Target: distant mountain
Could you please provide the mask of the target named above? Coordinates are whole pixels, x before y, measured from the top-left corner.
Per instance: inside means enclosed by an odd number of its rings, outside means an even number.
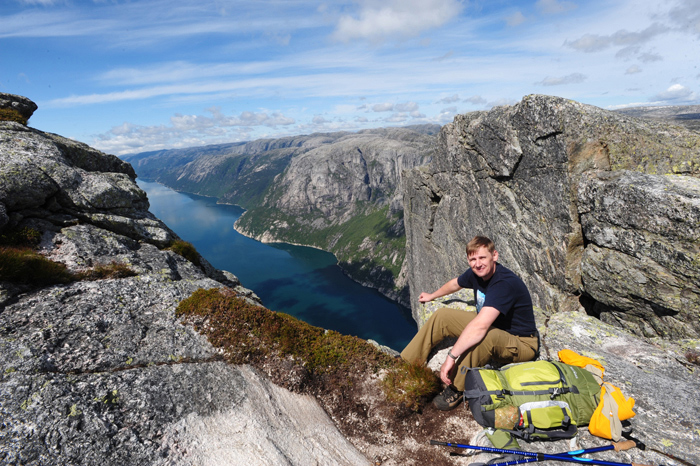
[[[635,107],[618,110],[618,112],[627,115],[641,118],[671,121],[680,124],[696,131],[700,131],[700,105],[695,105],[691,106],[651,106]]]
[[[340,266],[354,279],[365,285],[376,288],[389,297],[408,305],[408,292],[402,272],[405,246],[402,195],[399,191],[403,171],[428,163],[431,159],[440,127],[436,124],[399,128],[383,128],[356,132],[319,133],[308,135],[184,149],[160,151],[126,155],[121,158],[132,164],[139,176],[157,181],[176,190],[219,198],[219,202],[240,205],[248,210],[235,226],[240,232],[266,242],[284,242],[313,246],[332,252],[338,257]]]

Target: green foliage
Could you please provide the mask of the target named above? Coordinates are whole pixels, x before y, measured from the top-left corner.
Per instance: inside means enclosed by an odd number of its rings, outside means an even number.
[[[420,364],[413,364],[405,362],[388,372],[387,376],[383,379],[384,389],[388,400],[408,407],[416,411],[417,409],[440,390],[440,381],[430,369]]]
[[[190,243],[183,240],[176,240],[167,248],[170,250],[183,257],[199,267],[201,267],[200,256],[195,247]]]
[[[65,265],[48,259],[34,250],[41,240],[41,233],[34,229],[27,227],[19,229],[12,229],[0,235],[0,280],[41,286],[66,283],[82,280],[95,280],[111,278],[123,278],[137,275],[126,265],[113,262],[106,265],[99,265],[91,269],[76,273],[69,272]]]
[[[125,278],[138,275],[131,269],[130,269],[128,265],[115,262],[112,262],[106,265],[99,265],[91,269],[74,274],[74,280],[92,280]]]
[[[378,209],[370,204],[358,204],[357,209],[358,213],[345,223],[315,229],[310,227],[313,221],[325,216],[316,210],[303,216],[293,216],[273,208],[259,207],[249,210],[239,221],[240,227],[254,235],[259,235],[267,231],[277,223],[285,223],[289,226],[283,230],[271,230],[272,234],[279,240],[295,244],[302,244],[317,247],[334,253],[343,266],[355,279],[362,280],[369,277],[369,272],[378,267],[386,269],[393,278],[398,276],[405,253],[405,235],[393,235],[391,227],[401,219],[401,214],[390,215],[388,206]],[[367,237],[375,246],[373,258],[367,259],[367,251],[361,251],[360,246]],[[344,265],[350,263],[359,264],[354,267]],[[394,256],[397,260],[390,260]]]
[[[437,391],[438,382],[436,376],[428,369],[420,369],[384,354],[365,340],[312,326],[286,314],[272,311],[260,306],[252,305],[228,289],[199,289],[179,304],[176,313],[192,323],[198,331],[205,334],[213,345],[223,349],[228,361],[235,364],[263,362],[267,358],[289,356],[302,365],[314,376],[327,375],[342,384],[351,383],[351,374],[373,372],[388,368],[391,380],[385,384],[388,400],[417,410],[429,396]]]
[[[8,108],[0,108],[0,121],[12,121],[20,123],[26,126],[28,122],[28,119],[24,117],[21,113],[14,109]]]
[[[67,270],[65,265],[51,261],[34,251],[28,248],[12,247],[2,247],[0,250],[0,280],[39,285],[47,285],[63,283],[67,283],[73,280],[73,275]]]
[[[31,247],[35,247],[39,245],[41,238],[41,233],[33,228],[27,227],[15,228],[7,231],[0,235],[0,245],[8,246]]]

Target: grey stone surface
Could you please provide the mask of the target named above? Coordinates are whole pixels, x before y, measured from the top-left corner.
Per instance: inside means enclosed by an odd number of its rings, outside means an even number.
[[[439,133],[439,149],[431,164],[405,174],[404,206],[407,241],[408,280],[412,297],[434,289],[467,269],[465,243],[479,233],[495,239],[501,262],[524,278],[536,303],[549,315],[562,311],[586,310],[608,322],[623,326],[642,335],[697,337],[699,282],[698,277],[698,180],[700,173],[700,134],[663,122],[640,120],[560,98],[534,95],[513,106],[459,115]],[[416,302],[412,313],[419,319]]]
[[[39,107],[32,101],[25,97],[17,95],[5,93],[0,93],[0,109],[13,109],[20,113],[25,119],[29,119],[37,109]]]
[[[688,351],[700,351],[700,343],[696,340],[679,340],[671,341],[660,339],[646,340],[629,332],[578,312],[562,312],[548,316],[540,309],[536,309],[536,318],[542,342],[540,359],[559,361],[558,351],[568,349],[601,362],[605,369],[604,380],[620,388],[625,396],[635,399],[634,416],[623,429],[646,446],[646,450],[635,449],[622,453],[609,453],[590,455],[591,459],[642,464],[700,464],[700,458],[700,398],[700,367],[689,362],[685,356]],[[524,450],[552,453],[601,446],[609,442],[591,435],[586,428],[582,428],[571,446],[568,441],[519,443]],[[426,319],[439,307],[450,307],[475,313],[472,291],[462,291],[420,306],[422,319]],[[454,341],[448,339],[438,346],[430,358],[428,366],[438,372]],[[464,464],[489,460],[495,455],[482,455],[468,459]],[[493,446],[486,442],[481,446]]]
[[[177,304],[199,288],[231,288],[254,304],[261,302],[253,292],[242,287],[235,275],[215,269],[202,257],[198,266],[163,247],[178,237],[149,212],[145,193],[136,186],[132,168],[116,158],[74,142],[13,123],[0,121],[0,232],[16,227],[31,227],[42,233],[39,253],[75,272],[113,263],[126,264],[137,276],[40,287],[29,284],[0,281],[0,463],[10,465],[216,465],[221,464],[264,465],[346,465],[369,464],[365,457],[342,436],[315,399],[276,387],[251,368],[226,365],[221,354],[190,326],[183,325],[174,315]]]

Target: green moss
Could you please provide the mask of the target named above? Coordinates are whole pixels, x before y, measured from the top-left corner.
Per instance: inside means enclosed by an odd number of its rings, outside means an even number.
[[[228,289],[199,289],[178,305],[177,314],[194,325],[197,330],[205,334],[214,346],[222,349],[228,361],[234,364],[251,363],[263,363],[269,357],[277,358],[290,357],[308,370],[311,375],[319,380],[324,377],[330,377],[338,385],[352,384],[352,374],[375,373],[382,369],[388,369],[390,381],[385,384],[385,392],[388,400],[417,410],[429,396],[435,393],[439,384],[435,375],[429,370],[419,370],[403,361],[388,356],[369,343],[359,338],[312,326],[291,316],[251,304]]]
[[[24,227],[22,228],[18,228],[10,229],[0,234],[0,245],[10,246],[35,247],[39,245],[41,238],[41,233],[33,228]]]
[[[2,108],[0,111],[0,121],[12,121],[20,123],[26,126],[28,122],[28,119],[24,117],[21,113],[14,109],[6,108]]]
[[[12,282],[42,286],[58,284],[66,284],[74,281],[87,280],[94,280],[110,278],[122,278],[137,275],[128,266],[114,262],[107,265],[101,265],[89,270],[77,273],[70,273],[64,264],[52,261],[30,248],[26,247],[0,247],[0,279]]]
[[[65,265],[51,261],[34,251],[28,248],[6,247],[0,248],[0,280],[4,280],[21,283],[41,285],[47,285],[63,283],[68,283],[74,279],[73,275],[67,270]]]
[[[183,257],[199,267],[201,267],[200,255],[192,244],[183,240],[174,240],[168,249]]]

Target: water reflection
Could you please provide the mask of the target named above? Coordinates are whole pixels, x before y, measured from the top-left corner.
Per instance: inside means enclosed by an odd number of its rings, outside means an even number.
[[[233,225],[243,212],[238,206],[217,205],[215,199],[180,193],[153,182],[138,180],[138,185],[147,192],[153,213],[185,240],[191,242],[203,256],[217,268],[229,271],[237,276],[244,286],[255,291],[268,308],[292,315],[314,325],[367,339],[372,339],[400,351],[417,331],[409,310],[386,298],[374,290],[359,285],[343,274],[332,254],[312,248],[283,244],[264,244],[241,235],[233,229]]]

